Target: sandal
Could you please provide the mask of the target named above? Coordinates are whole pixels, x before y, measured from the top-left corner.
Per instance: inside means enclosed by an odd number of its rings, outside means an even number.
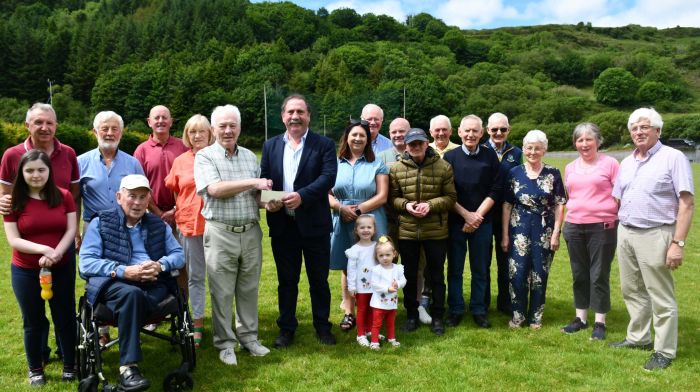
[[[204,327],[195,327],[193,328],[194,334],[194,340],[195,348],[200,348],[203,338]]]
[[[345,315],[340,323],[340,326],[341,330],[346,332],[352,329],[355,325],[355,317],[351,314],[345,314]]]

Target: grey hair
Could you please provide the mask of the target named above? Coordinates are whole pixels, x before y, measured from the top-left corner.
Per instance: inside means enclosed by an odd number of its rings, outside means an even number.
[[[217,117],[227,112],[232,112],[235,116],[238,122],[239,128],[241,124],[241,117],[239,109],[236,106],[229,104],[222,106],[217,106],[213,111],[211,115],[211,123],[213,127],[217,122]]]
[[[93,129],[97,130],[100,124],[106,121],[111,119],[115,119],[118,121],[120,130],[124,130],[124,125],[122,117],[113,111],[102,111],[97,114],[94,119],[93,124]]]
[[[544,147],[546,151],[548,147],[548,140],[545,133],[540,130],[530,130],[523,139],[523,149],[526,144],[541,143]]]
[[[590,133],[595,139],[597,143],[598,147],[602,144],[604,140],[602,136],[599,127],[595,124],[590,122],[586,122],[577,125],[574,130],[572,136],[574,146],[575,148],[576,141],[586,133]]]
[[[648,119],[651,126],[660,130],[663,128],[663,121],[661,116],[655,109],[651,108],[638,108],[630,115],[627,126],[630,131],[633,124],[637,123],[642,119]]]
[[[44,112],[49,112],[54,115],[53,116],[57,122],[57,118],[56,113],[52,105],[38,102],[32,105],[28,110],[26,114],[25,120],[25,124],[30,122],[31,113],[36,110],[40,110]]]
[[[441,114],[431,118],[430,123],[430,130],[434,129],[434,124],[439,121],[446,121],[449,129],[453,128],[452,127],[450,119],[446,116]]]
[[[510,126],[508,118],[505,114],[498,112],[491,114],[488,119],[487,125],[489,128],[491,123],[501,119],[505,120],[506,124],[508,127]]]
[[[480,130],[481,129],[483,129],[483,122],[481,118],[476,115],[472,114],[470,114],[466,116],[462,118],[462,119],[460,122],[460,129],[463,129],[463,123],[468,120],[472,119],[478,121]]]

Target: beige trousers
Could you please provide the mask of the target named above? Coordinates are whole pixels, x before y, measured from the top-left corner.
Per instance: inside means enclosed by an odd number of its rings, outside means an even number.
[[[244,233],[236,233],[225,230],[214,222],[206,221],[203,239],[206,265],[212,306],[213,342],[215,347],[220,350],[235,347],[236,337],[241,344],[249,343],[258,339],[258,290],[261,273],[262,255],[262,232],[258,223]],[[233,302],[234,298],[236,315],[235,324],[235,335],[232,326]]]
[[[626,339],[637,344],[647,344],[651,342],[651,329],[652,321],[655,333],[654,350],[669,358],[675,358],[677,349],[678,325],[678,315],[672,271],[665,266],[666,256],[675,229],[673,225],[666,225],[650,229],[638,229],[620,225],[618,231],[617,253],[619,264],[621,287],[624,301],[630,316]]]

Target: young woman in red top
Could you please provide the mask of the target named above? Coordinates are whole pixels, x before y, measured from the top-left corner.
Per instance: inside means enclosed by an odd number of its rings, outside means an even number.
[[[39,150],[34,149],[25,153],[20,160],[12,193],[11,214],[4,217],[4,226],[8,242],[13,249],[11,272],[12,286],[23,317],[25,351],[29,367],[29,381],[31,385],[42,385],[46,383],[42,360],[42,332],[45,328],[44,308],[45,302],[41,296],[41,288],[39,284],[39,272],[43,266],[51,269],[53,280],[53,297],[48,300],[63,355],[64,367],[62,377],[64,381],[75,381],[75,289],[73,275],[68,258],[72,252],[67,252],[73,242],[77,228],[75,203],[69,192],[55,185],[49,156]]]

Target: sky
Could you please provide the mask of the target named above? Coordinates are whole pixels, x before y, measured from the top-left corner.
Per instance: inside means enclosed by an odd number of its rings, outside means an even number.
[[[339,8],[352,8],[360,14],[370,13],[388,15],[403,23],[407,16],[425,12],[444,21],[448,25],[457,26],[463,29],[485,29],[502,27],[525,26],[548,24],[575,24],[579,22],[590,23],[595,27],[614,27],[634,24],[664,28],[680,26],[685,27],[700,27],[700,0],[522,0],[403,0],[298,0],[292,2],[302,7],[315,11],[324,6],[329,12]],[[253,2],[261,2],[264,0],[253,0]]]

